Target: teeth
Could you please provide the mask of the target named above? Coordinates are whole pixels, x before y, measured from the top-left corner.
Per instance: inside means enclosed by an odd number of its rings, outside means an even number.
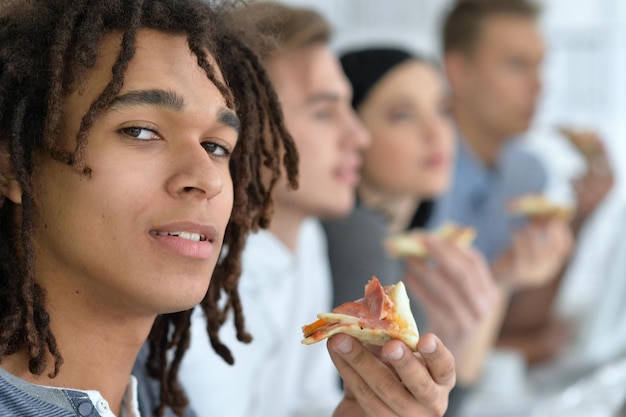
[[[194,241],[199,242],[201,238],[201,235],[197,233],[183,232],[179,232],[179,233],[178,237]]]
[[[151,235],[168,236],[174,236],[185,239],[190,240],[197,242],[202,241],[206,241],[206,237],[199,233],[188,232],[184,231],[174,232],[167,232],[151,231],[150,233]]]

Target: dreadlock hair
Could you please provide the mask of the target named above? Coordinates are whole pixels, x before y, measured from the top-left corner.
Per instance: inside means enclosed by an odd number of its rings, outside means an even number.
[[[0,194],[0,359],[23,349],[28,352],[30,373],[40,374],[47,368],[46,357],[48,351],[54,359],[54,370],[49,376],[56,377],[63,360],[49,326],[50,318],[45,308],[45,292],[33,278],[34,256],[32,238],[37,207],[31,185],[34,152],[42,152],[73,167],[88,178],[91,172],[84,162],[89,130],[97,118],[113,101],[123,85],[125,72],[134,55],[137,31],[142,28],[156,29],[162,32],[186,36],[189,48],[196,57],[198,64],[223,95],[228,107],[237,111],[242,123],[239,141],[232,155],[230,168],[234,189],[233,212],[224,236],[224,252],[214,271],[210,286],[201,304],[207,319],[207,327],[212,347],[229,363],[234,362],[230,352],[220,341],[218,333],[229,311],[233,309],[238,339],[245,341],[251,340],[244,328],[244,317],[237,288],[244,240],[249,231],[268,226],[272,210],[271,192],[284,168],[290,185],[296,188],[297,156],[295,147],[283,124],[281,110],[271,85],[257,57],[240,40],[240,34],[229,29],[223,16],[235,5],[217,1],[185,0],[4,0],[0,6],[0,148],[6,147],[10,154],[10,161],[22,190],[21,214],[11,201]],[[167,406],[181,416],[188,402],[177,380],[177,374],[183,355],[189,344],[191,310],[158,316],[149,335],[150,352],[148,366],[149,374],[161,382],[161,403],[155,413],[161,416]],[[59,140],[63,123],[61,110],[65,98],[82,85],[86,73],[96,62],[99,43],[104,35],[114,31],[123,33],[121,48],[112,70],[112,79],[91,105],[82,119],[73,151],[64,150]],[[220,82],[208,58],[210,52],[226,82]]]

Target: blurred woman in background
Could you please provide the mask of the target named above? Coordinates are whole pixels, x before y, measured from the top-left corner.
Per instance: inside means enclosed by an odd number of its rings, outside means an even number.
[[[390,235],[426,225],[432,206],[430,200],[447,190],[451,177],[455,145],[453,126],[447,111],[447,97],[442,77],[432,63],[399,49],[378,48],[354,51],[344,54],[341,59],[343,68],[353,87],[353,106],[372,136],[371,146],[365,151],[362,180],[358,188],[358,206],[347,219],[326,223],[334,285],[335,305],[361,297],[363,284],[373,273],[386,285],[403,279],[409,290],[420,326],[439,335],[451,349],[456,356],[459,387],[451,395],[449,413],[453,413],[463,395],[457,393],[475,382],[479,375],[482,363],[493,342],[501,321],[504,305],[503,289],[496,284],[482,255],[472,248],[434,238],[425,238],[429,259],[408,258],[404,261],[393,259],[385,251],[384,240]]]

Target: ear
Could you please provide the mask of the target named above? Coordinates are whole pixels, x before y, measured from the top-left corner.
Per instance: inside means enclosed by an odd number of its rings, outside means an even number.
[[[0,142],[0,193],[11,201],[16,204],[21,204],[22,198],[22,189],[16,177],[14,167],[10,155],[7,144],[3,142]]]
[[[456,51],[445,53],[444,62],[444,66],[447,78],[453,90],[458,92],[464,90],[465,81],[468,76],[469,66],[468,57],[463,53]]]

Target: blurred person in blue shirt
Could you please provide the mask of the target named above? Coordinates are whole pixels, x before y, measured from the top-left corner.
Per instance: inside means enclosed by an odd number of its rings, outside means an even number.
[[[458,151],[452,187],[446,195],[436,201],[428,226],[434,228],[444,221],[450,220],[475,227],[479,233],[475,244],[490,261],[494,277],[516,288],[543,288],[556,280],[568,259],[572,245],[572,233],[568,222],[560,219],[525,220],[508,212],[508,204],[514,198],[529,194],[543,194],[547,180],[546,170],[537,159],[521,148],[520,137],[529,128],[542,86],[540,70],[544,54],[544,45],[537,23],[539,11],[535,4],[527,0],[460,0],[455,3],[445,19],[443,29],[444,66],[451,87],[452,111],[457,131]],[[550,341],[545,347],[540,344],[537,352],[526,352],[530,359],[551,356],[564,341]],[[503,327],[524,328],[523,317],[518,317],[518,322],[508,320]]]

